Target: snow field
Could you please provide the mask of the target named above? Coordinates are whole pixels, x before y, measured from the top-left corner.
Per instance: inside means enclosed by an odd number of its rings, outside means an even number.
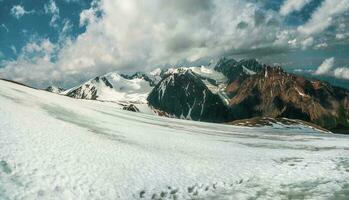
[[[259,199],[348,199],[349,157],[349,139],[346,135],[322,134],[310,128],[297,126],[286,128],[281,126],[254,128],[205,123],[166,118],[120,110],[120,105],[114,103],[72,99],[67,97],[28,88],[11,83],[0,81],[0,199]]]

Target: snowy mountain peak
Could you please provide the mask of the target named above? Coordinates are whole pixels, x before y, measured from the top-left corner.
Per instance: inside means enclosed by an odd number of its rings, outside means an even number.
[[[50,86],[45,89],[46,91],[58,94],[66,90],[63,89],[63,88],[55,86]]]
[[[112,72],[102,76],[99,76],[84,83],[77,87],[70,89],[66,94],[67,96],[75,98],[95,100],[112,101],[128,102],[147,103],[146,99],[148,94],[152,89],[154,81],[145,75],[138,73],[131,76],[125,75],[120,74],[116,72]]]
[[[204,68],[180,68],[167,71],[166,76],[155,87],[148,96],[148,103],[153,107],[164,111],[173,116],[180,118],[204,121],[210,121],[219,122],[225,119],[224,113],[227,113],[226,107],[219,94],[212,92],[208,86],[208,82],[211,81],[210,85],[217,83],[212,79],[206,78],[194,72]]]
[[[136,72],[135,74],[131,75],[120,74],[120,76],[126,79],[130,80],[137,79],[141,79],[147,81],[151,86],[155,86],[156,82],[157,82],[155,78],[153,78],[153,77],[141,72]]]
[[[153,76],[161,76],[162,72],[163,72],[162,69],[158,68],[157,68],[153,70],[149,73],[149,74]]]
[[[223,58],[219,60],[214,69],[219,72],[220,72],[226,76],[230,82],[234,81],[238,79],[244,79],[249,76],[257,73],[263,70],[264,66],[255,59],[243,59],[239,61],[234,60],[233,58],[229,58],[223,57]]]

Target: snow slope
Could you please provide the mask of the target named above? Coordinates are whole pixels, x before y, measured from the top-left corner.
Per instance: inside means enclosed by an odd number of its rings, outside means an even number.
[[[116,72],[112,72],[107,74],[90,80],[78,86],[68,90],[62,93],[64,95],[68,95],[75,98],[90,99],[95,99],[105,101],[132,102],[133,103],[147,103],[146,99],[148,94],[153,88],[148,81],[141,78],[126,79]],[[71,95],[68,94],[71,93]]]
[[[349,137],[335,134],[321,134],[306,127],[266,127],[256,128],[214,124],[165,118],[120,110],[117,104],[105,102],[75,99],[25,87],[0,80],[0,199],[158,199],[314,199],[349,199]]]

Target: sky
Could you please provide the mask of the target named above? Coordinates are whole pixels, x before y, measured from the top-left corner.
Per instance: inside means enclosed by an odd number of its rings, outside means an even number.
[[[223,56],[231,56],[237,59],[248,58],[256,58],[262,62],[271,65],[281,65],[291,71],[319,77],[330,77],[341,82],[349,80],[349,0],[0,0],[0,77],[17,81],[36,87],[46,87],[50,85],[57,85],[68,88],[94,77],[112,71],[119,71],[123,73],[132,73],[138,71],[145,71],[160,67],[209,64]]]

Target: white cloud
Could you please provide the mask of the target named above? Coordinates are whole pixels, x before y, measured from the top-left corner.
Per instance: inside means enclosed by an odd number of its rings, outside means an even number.
[[[314,38],[312,37],[308,37],[310,38],[306,38],[303,42],[302,40],[302,49],[304,50],[313,45],[314,41]]]
[[[73,27],[72,23],[68,20],[66,20],[63,25],[62,32],[60,33],[65,34],[66,34],[71,31],[72,27]]]
[[[349,10],[349,0],[324,0],[324,1],[321,5],[312,15],[310,20],[305,24],[298,27],[298,31],[301,33],[308,35],[319,33],[320,33],[328,28],[332,23],[335,17],[339,16],[340,15]]]
[[[338,33],[337,35],[336,33],[336,39],[344,39],[345,37],[345,35],[343,34]]]
[[[144,1],[132,0],[95,0],[89,9],[80,12],[80,26],[86,26],[86,31],[78,36],[75,40],[70,40],[69,35],[64,33],[69,31],[69,22],[62,21],[63,27],[58,44],[53,49],[54,53],[50,53],[51,58],[45,60],[41,52],[30,53],[27,49],[19,53],[19,57],[16,62],[8,62],[5,69],[0,69],[1,75],[10,78],[20,78],[25,82],[35,83],[33,77],[40,81],[36,86],[44,86],[49,81],[64,81],[65,87],[72,86],[82,81],[104,73],[117,70],[123,72],[131,72],[164,66],[181,64],[195,61],[201,58],[209,60],[213,57],[229,54],[250,55],[270,54],[271,52],[280,53],[296,48],[308,48],[316,45],[317,40],[315,36],[298,37],[299,32],[283,26],[278,13],[270,10],[264,10],[257,5],[248,1],[212,0],[181,0],[173,1],[151,0]],[[54,1],[52,0],[45,7],[46,13],[53,14],[52,20],[56,25],[59,18],[59,10]],[[40,70],[46,73],[46,77],[41,78],[31,73]],[[55,71],[54,75],[46,71],[45,65],[51,70]],[[20,69],[20,73],[14,73],[15,69]],[[30,54],[37,54],[37,56],[25,56]],[[35,63],[39,64],[42,68],[34,65]],[[43,46],[39,41],[38,46]]]
[[[12,7],[10,11],[11,15],[18,19],[25,15],[26,14],[28,14],[32,12],[30,11],[26,11],[23,6],[19,5],[16,5]]]
[[[336,68],[334,71],[334,75],[336,78],[345,79],[349,79],[349,68],[343,67],[341,68]]]
[[[80,18],[79,25],[82,26],[96,22],[97,18],[98,20],[97,12],[100,11],[100,7],[99,2],[95,1],[93,1],[90,9],[83,10],[80,14]]]
[[[1,24],[0,28],[1,26],[6,32],[10,32],[9,31],[8,27],[4,24]]]
[[[314,73],[314,70],[310,69],[297,68],[297,69],[292,70],[297,73]]]
[[[318,68],[315,72],[314,74],[319,75],[323,75],[329,73],[332,68],[333,68],[335,60],[334,57],[333,57],[326,59]]]
[[[194,61],[200,58],[207,58],[219,56],[226,53],[249,53],[253,52],[262,53],[267,52],[271,48],[284,48],[288,46],[286,38],[278,37],[281,30],[274,12],[261,10],[258,5],[240,1],[218,0],[179,0],[175,1],[149,0],[145,1],[131,0],[102,0],[93,2],[90,9],[84,10],[80,15],[80,25],[86,26],[86,31],[77,37],[75,41],[66,40],[61,47],[54,62],[45,63],[57,72],[56,77],[64,77],[65,84],[70,86],[97,75],[116,70],[123,71],[133,71],[144,70],[168,64],[172,65]],[[23,61],[19,60],[21,62],[9,63],[10,68],[19,68],[30,73],[20,73],[15,76],[22,77],[25,82],[33,80],[31,72],[40,69],[29,64],[24,68]],[[45,7],[45,12],[59,14],[59,10],[52,0]],[[0,70],[5,77],[15,77],[13,72],[7,66],[7,70]],[[242,21],[249,25],[241,29],[235,28]],[[31,59],[29,63],[36,63],[39,61]],[[23,54],[29,54],[25,50]],[[48,72],[47,76],[53,75]],[[290,37],[286,33],[285,37]]]
[[[73,3],[71,2],[77,3],[81,1],[79,0],[63,0],[68,3]]]
[[[313,0],[285,0],[283,4],[280,9],[280,14],[284,16],[285,16],[295,11],[299,11],[306,5],[312,1]]]
[[[328,47],[328,44],[325,42],[321,43],[320,43],[316,45],[315,45],[314,49],[324,49]]]
[[[17,50],[15,46],[13,45],[10,47],[14,55],[15,54],[16,55],[17,54]]]
[[[47,4],[45,4],[44,9],[46,14],[51,14],[52,16],[50,22],[50,26],[54,27],[58,27],[57,22],[59,19],[60,18],[59,13],[59,9],[56,4],[54,0],[49,0],[51,1]]]
[[[39,86],[58,81],[63,77],[60,77],[60,73],[56,71],[55,66],[52,62],[55,50],[55,45],[51,43],[48,39],[46,39],[36,42],[31,42],[22,48],[21,52],[17,60],[13,61],[7,61],[5,67],[0,69],[0,76],[4,78],[9,78],[16,81],[23,82],[27,83],[34,86]]]
[[[314,73],[316,75],[325,75],[332,76],[339,79],[348,79],[349,81],[349,68],[345,67],[340,67],[333,70],[335,60],[333,57],[325,60],[318,68]]]

